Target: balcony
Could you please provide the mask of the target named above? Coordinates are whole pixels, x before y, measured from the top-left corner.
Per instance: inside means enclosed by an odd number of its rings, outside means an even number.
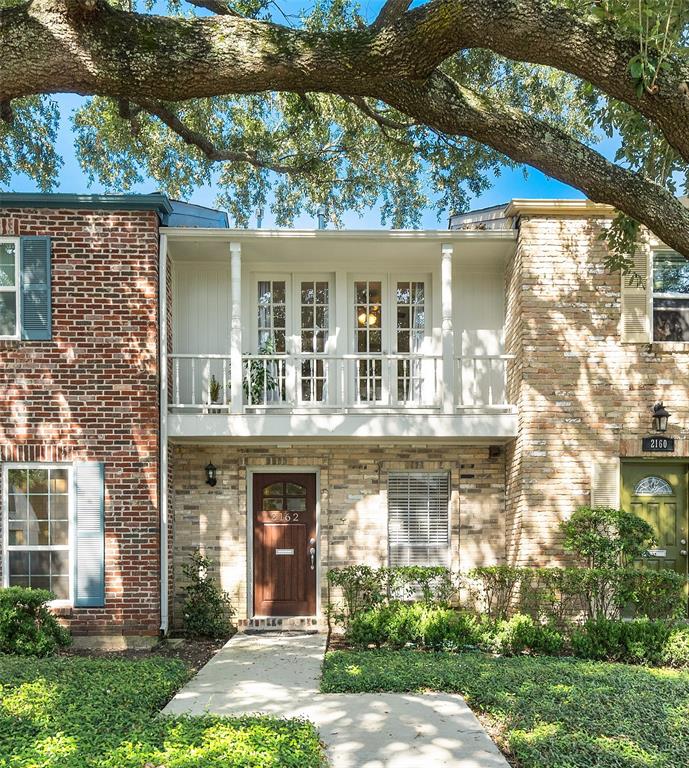
[[[453,232],[210,232],[176,230],[167,234],[172,275],[170,326],[173,343],[164,365],[163,397],[168,400],[167,427],[172,439],[312,439],[506,440],[516,435],[516,414],[506,392],[511,356],[504,353],[504,261],[514,244],[511,233]]]
[[[360,355],[355,354],[336,356],[311,354],[281,355],[244,354],[242,358],[242,374],[243,404],[240,413],[335,411],[341,412],[374,410],[390,413],[401,410],[440,411],[442,407],[442,357],[416,354]],[[170,410],[207,414],[232,412],[230,355],[206,354],[172,354],[170,358],[172,369],[172,390]],[[512,355],[478,355],[456,358],[457,381],[455,410],[489,410],[510,412],[514,409],[506,400],[507,371]]]

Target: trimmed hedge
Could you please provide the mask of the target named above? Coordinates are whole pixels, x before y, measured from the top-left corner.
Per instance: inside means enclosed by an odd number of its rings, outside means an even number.
[[[532,655],[574,655],[585,659],[616,661],[635,664],[664,665],[679,667],[689,666],[689,626],[676,624],[661,620],[640,619],[632,621],[621,621],[602,618],[589,620],[580,626],[557,627],[554,623],[544,624],[527,615],[517,614],[508,619],[493,620],[448,608],[395,601],[358,612],[351,620],[345,638],[354,648],[385,647],[395,650],[407,648],[430,650],[458,651],[478,649],[506,656],[528,653]]]
[[[366,566],[354,566],[328,571],[328,581],[332,592],[339,593],[340,602],[329,606],[330,618],[345,626],[359,612],[402,599],[419,602],[424,605],[449,607],[458,603],[461,589],[470,595],[472,609],[494,621],[507,619],[516,609],[542,623],[552,623],[563,628],[572,619],[618,618],[622,616],[672,619],[680,615],[685,609],[685,579],[675,572],[635,568],[520,568],[502,565],[474,569],[458,575],[443,567],[374,568]]]
[[[68,631],[60,625],[46,604],[55,597],[50,591],[13,586],[0,590],[0,653],[14,654],[28,656],[47,656],[53,654],[58,648],[69,645],[71,641]]]

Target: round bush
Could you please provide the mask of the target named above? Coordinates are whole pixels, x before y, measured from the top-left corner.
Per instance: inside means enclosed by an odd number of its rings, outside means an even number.
[[[47,603],[55,598],[48,590],[33,589],[21,587],[10,587],[5,589],[0,589],[0,652],[28,656],[47,656],[52,654],[60,647],[68,645],[71,641],[68,631],[58,623],[57,619],[49,610]]]

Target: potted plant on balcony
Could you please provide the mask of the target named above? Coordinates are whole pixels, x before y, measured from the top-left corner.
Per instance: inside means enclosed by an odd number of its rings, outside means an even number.
[[[281,363],[280,359],[273,360],[249,359],[243,380],[243,388],[246,404],[253,406],[266,403],[269,394],[279,390],[279,381],[275,374],[277,368]],[[272,356],[276,354],[273,339],[268,339],[259,346],[257,356]]]
[[[222,387],[220,383],[214,375],[211,376],[209,383],[209,399],[208,406],[219,403],[221,399]],[[220,409],[209,407],[208,409],[208,413],[219,413]]]

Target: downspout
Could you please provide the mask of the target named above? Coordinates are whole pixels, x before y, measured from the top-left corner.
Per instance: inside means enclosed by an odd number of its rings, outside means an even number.
[[[167,430],[168,410],[168,335],[167,320],[168,316],[167,273],[167,236],[161,233],[159,249],[159,271],[158,302],[159,324],[159,369],[160,373],[159,410],[159,443],[160,447],[159,464],[160,542],[160,631],[163,636],[167,634],[169,626],[168,598],[169,594],[168,571],[168,434]]]

